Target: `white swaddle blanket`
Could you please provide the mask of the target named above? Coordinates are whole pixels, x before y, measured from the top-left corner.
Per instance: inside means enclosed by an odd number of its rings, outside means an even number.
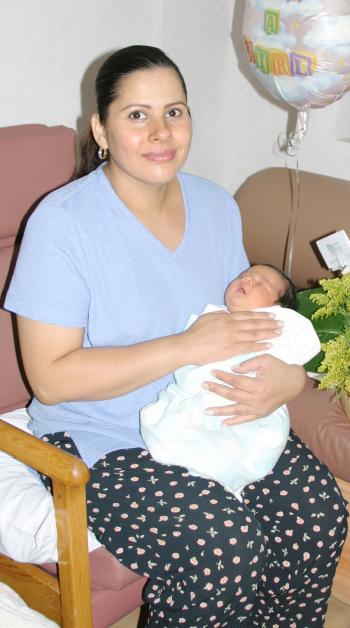
[[[237,494],[244,486],[265,476],[274,466],[285,447],[290,427],[288,411],[285,405],[263,418],[233,426],[222,426],[223,417],[206,415],[205,408],[229,404],[226,399],[201,388],[204,381],[214,381],[211,371],[216,368],[230,373],[232,367],[251,357],[268,353],[288,363],[303,365],[320,351],[319,340],[310,321],[295,311],[277,306],[257,309],[272,312],[285,324],[281,335],[270,340],[272,347],[267,351],[236,356],[224,361],[198,366],[189,365],[176,370],[174,374],[175,382],[160,393],[157,401],[144,407],[141,411],[141,433],[144,441],[153,458],[161,463],[179,465],[187,468],[191,474],[214,479]],[[202,313],[225,309],[210,305]],[[197,317],[192,315],[187,326],[191,325]]]

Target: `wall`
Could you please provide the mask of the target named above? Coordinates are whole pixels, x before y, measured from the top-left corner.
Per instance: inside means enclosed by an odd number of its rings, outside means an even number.
[[[40,122],[50,125],[61,123],[74,128],[87,104],[81,102],[81,84],[89,100],[91,91],[87,87],[87,74],[92,84],[93,71],[100,63],[100,59],[105,53],[130,43],[147,43],[154,38],[154,12],[146,9],[145,4],[153,5],[152,1],[146,3],[142,0],[101,0],[24,0],[10,0],[2,5],[0,51],[2,62],[0,72],[1,85],[7,88],[1,92],[6,96],[6,103],[2,100],[0,115],[0,125],[20,124],[31,122]]]
[[[244,0],[112,0],[25,0],[8,0],[2,4],[0,39],[2,101],[0,111],[0,126],[34,122],[71,125],[81,131],[93,108],[93,77],[105,54],[118,47],[134,43],[149,43],[161,46],[178,62],[188,83],[194,126],[194,145],[186,170],[212,178],[234,192],[245,178],[255,171],[268,166],[284,166],[284,157],[274,154],[274,143],[280,133],[285,132],[292,116],[283,106],[271,101],[264,91],[252,83],[240,37]],[[311,111],[310,125],[299,156],[299,166],[307,170],[345,178],[350,177],[350,143],[336,140],[337,103],[324,109]]]

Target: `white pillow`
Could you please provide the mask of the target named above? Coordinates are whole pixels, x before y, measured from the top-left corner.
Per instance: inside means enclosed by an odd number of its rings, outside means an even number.
[[[40,613],[30,608],[26,604],[16,592],[4,583],[0,583],[0,625],[7,628],[59,628],[58,624],[50,620]]]
[[[43,484],[38,473],[0,450],[0,552],[5,555],[19,562],[41,563],[48,562],[57,562],[57,533],[52,496]],[[28,424],[30,418],[26,409],[20,409],[0,416],[1,419],[29,433]],[[96,549],[100,544],[93,533],[88,529],[88,541],[89,551]]]

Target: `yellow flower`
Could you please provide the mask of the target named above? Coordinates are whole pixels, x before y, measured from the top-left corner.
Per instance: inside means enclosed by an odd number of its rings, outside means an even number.
[[[337,278],[326,280],[320,280],[320,284],[325,292],[310,295],[310,299],[321,307],[313,314],[312,318],[323,318],[335,314],[340,314],[345,315],[350,314],[350,272],[345,275]]]
[[[317,319],[324,318],[335,315],[341,315],[343,321],[338,335],[333,339],[321,344],[321,347],[324,352],[324,357],[318,369],[319,372],[324,374],[320,384],[321,389],[333,390],[338,393],[345,392],[350,394],[350,272],[340,277],[328,280],[320,280],[320,284],[323,288],[323,292],[310,295],[310,299],[321,307],[312,315],[311,319]]]

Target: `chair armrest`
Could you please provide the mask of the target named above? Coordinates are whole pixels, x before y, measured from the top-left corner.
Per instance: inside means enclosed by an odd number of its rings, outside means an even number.
[[[76,486],[85,485],[89,478],[89,472],[84,462],[73,456],[67,452],[60,450],[55,446],[45,442],[0,419],[0,449],[8,454],[49,477],[54,481],[56,480],[70,486]]]
[[[66,628],[92,628],[92,618],[89,561],[88,557],[87,536],[86,498],[85,485],[89,478],[89,472],[83,461],[5,422],[0,419],[0,449],[27,465],[32,467],[51,478],[53,485],[53,494],[58,540],[58,569],[61,600],[62,626]]]

